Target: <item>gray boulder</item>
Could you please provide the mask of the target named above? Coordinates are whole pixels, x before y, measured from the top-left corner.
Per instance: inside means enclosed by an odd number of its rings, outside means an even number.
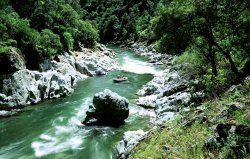
[[[17,72],[12,75],[10,79],[5,79],[3,82],[3,88],[2,93],[5,95],[1,95],[1,103],[6,104],[7,104],[11,107],[23,106],[29,104],[35,104],[39,102],[44,99],[48,99],[57,98],[67,95],[68,95],[74,90],[70,88],[72,87],[72,81],[70,76],[66,76],[59,73],[55,71],[49,71],[41,73],[36,71],[30,71],[26,69]]]
[[[124,121],[129,115],[129,110],[128,105],[129,103],[127,99],[118,95],[118,94],[111,91],[107,89],[103,90],[105,91],[95,94],[95,95],[93,99],[93,108],[85,114],[88,114],[83,123],[87,125],[96,125],[94,124],[101,125],[105,125],[118,126],[124,123]],[[93,119],[96,119],[95,122],[93,122]]]
[[[1,53],[0,56],[0,74],[7,74],[14,73],[16,71],[21,70],[26,68],[25,61],[25,60],[19,49],[15,48],[11,48],[5,53]]]
[[[31,71],[24,69],[26,70],[21,70],[13,74],[10,78],[3,81],[3,95],[4,93],[7,97],[4,99],[4,103],[8,103],[9,106],[14,107],[18,106],[23,105],[34,103],[41,101],[40,95],[40,91],[36,88],[38,88],[35,77],[35,73]]]
[[[140,129],[141,130],[133,131],[129,131],[125,132],[122,140],[118,143],[116,147],[117,153],[117,155],[119,159],[123,159],[128,158],[129,155],[132,150],[136,145],[137,144],[147,136],[148,132],[144,132],[144,131]]]
[[[25,69],[25,61],[20,51],[16,48],[12,48],[7,52],[0,55],[0,73],[14,73],[9,77],[1,82],[0,99],[0,104],[12,109],[20,106],[24,106],[30,104],[35,104],[46,99],[50,99],[62,97],[68,95],[73,91],[73,87],[77,82],[77,81],[85,79],[89,76],[98,75],[104,75],[109,71],[119,68],[116,62],[114,59],[115,53],[111,50],[107,48],[103,45],[99,45],[100,49],[94,50],[83,48],[81,52],[64,52],[56,56],[55,56],[53,60],[49,59],[42,61],[39,66],[39,71],[32,71]],[[8,64],[11,68],[6,67]]]
[[[76,63],[76,67],[77,71],[78,71],[83,74],[85,74],[89,76],[94,76],[94,72],[89,70],[88,66],[83,63],[83,61],[77,61]]]

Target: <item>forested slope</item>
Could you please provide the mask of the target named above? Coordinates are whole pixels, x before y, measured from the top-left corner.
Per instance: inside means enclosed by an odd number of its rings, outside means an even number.
[[[140,48],[141,44],[150,45],[151,55],[157,59],[156,51],[166,54],[175,55],[171,64],[161,63],[176,71],[190,86],[204,94],[204,98],[197,102],[189,105],[188,111],[181,112],[182,105],[177,102],[180,117],[153,131],[152,136],[137,147],[132,157],[137,158],[144,158],[150,155],[154,158],[177,158],[193,158],[198,156],[202,158],[231,158],[239,154],[230,155],[232,149],[240,145],[240,157],[249,155],[249,133],[244,134],[244,144],[240,143],[241,139],[236,137],[232,139],[222,137],[219,142],[221,147],[215,147],[215,151],[209,152],[203,150],[204,140],[214,133],[216,125],[226,123],[225,127],[246,128],[246,132],[250,132],[249,97],[250,84],[249,83],[250,67],[250,0],[244,0],[127,0],[18,0],[0,0],[0,89],[4,78],[18,70],[11,66],[9,60],[19,65],[31,70],[38,70],[40,62],[45,59],[54,58],[63,51],[78,50],[82,47],[95,48],[97,42],[105,43],[134,44]],[[188,117],[191,121],[190,126],[183,126],[183,120]],[[16,58],[24,59],[25,63],[14,62]],[[196,90],[188,89],[190,93]],[[229,93],[223,94],[230,88]],[[9,51],[14,53],[9,55]],[[12,59],[12,55],[17,56]],[[216,131],[220,131],[219,127]]]
[[[85,10],[84,15],[85,18],[94,21],[100,33],[100,37],[101,41],[106,42],[112,41],[115,42],[120,41],[121,43],[128,40],[133,41],[139,41],[137,40],[144,41],[151,40],[151,33],[152,29],[151,28],[150,21],[154,15],[156,7],[159,1],[160,0],[90,0],[88,1],[81,1],[81,4]]]
[[[98,39],[98,30],[88,21],[82,19],[81,8],[78,1],[50,0],[33,0],[19,1],[12,0],[8,1],[1,1],[0,18],[0,52],[3,53],[7,52],[12,47],[17,47],[24,55],[27,62],[27,68],[32,69],[37,69],[39,61],[43,58],[47,58],[52,56],[63,50],[67,50],[78,49],[82,45],[86,47],[93,47]]]
[[[249,74],[249,66],[250,61],[249,57],[250,37],[250,3],[248,0],[238,1],[224,0],[218,1],[212,0],[204,1],[182,0],[173,0],[169,1],[161,1],[158,5],[156,12],[156,16],[153,18],[152,27],[154,30],[154,36],[156,40],[156,47],[163,52],[173,54],[179,55],[177,62],[180,64],[188,64],[181,71],[185,74],[191,75],[194,78],[201,78],[204,82],[205,87],[210,89],[211,93],[218,93],[214,90],[220,90],[224,91],[226,87],[236,82],[236,83]]]

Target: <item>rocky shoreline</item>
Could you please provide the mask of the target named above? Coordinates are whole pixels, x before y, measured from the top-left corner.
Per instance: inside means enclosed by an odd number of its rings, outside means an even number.
[[[3,110],[0,110],[0,116],[5,117],[14,115],[20,112],[20,109],[26,105],[38,103],[47,99],[52,99],[67,96],[73,92],[73,88],[79,80],[83,80],[91,76],[105,75],[109,71],[118,69],[118,64],[114,61],[115,53],[100,43],[95,51],[88,49],[83,49],[79,52],[74,52],[64,53],[55,57],[53,60],[45,60],[40,65],[40,71],[33,71],[25,69],[22,69],[14,73],[10,78],[3,80],[2,90],[0,93],[0,105],[4,105]],[[135,43],[127,47],[140,56],[144,56],[148,58],[148,62],[157,65],[162,65],[164,69],[163,73],[158,74],[140,90],[136,93],[139,97],[136,102],[136,104],[147,109],[149,109],[155,112],[156,116],[151,118],[151,124],[153,128],[161,125],[168,120],[173,118],[184,108],[188,110],[188,106],[192,104],[193,100],[204,96],[204,92],[194,92],[192,87],[179,73],[180,67],[174,64],[175,56],[159,53],[151,46],[144,46]],[[130,153],[134,147],[150,133],[142,130],[133,131],[125,132],[123,138],[116,147],[118,158],[128,158]]]
[[[2,85],[2,90],[0,90],[0,106],[1,104],[0,116],[4,116],[4,117],[13,115],[20,111],[19,108],[23,108],[24,106],[32,104],[36,104],[47,99],[52,99],[67,96],[73,92],[73,88],[79,80],[83,80],[91,76],[105,75],[109,71],[113,70],[118,69],[118,65],[114,59],[115,55],[114,51],[105,47],[104,45],[98,44],[95,50],[88,49],[84,48],[79,52],[65,52],[60,55],[56,56],[52,61],[48,59],[43,61],[40,65],[40,71],[33,71],[26,69],[22,69],[17,71],[8,78],[3,80]]]
[[[137,54],[141,56],[146,56],[149,62],[158,65],[162,65],[167,68],[165,68],[163,73],[155,76],[152,80],[145,85],[143,87],[137,94],[139,97],[136,104],[147,109],[153,110],[157,116],[151,118],[151,124],[154,129],[156,125],[157,126],[161,126],[166,121],[174,118],[180,111],[185,110],[189,110],[189,106],[196,100],[204,97],[204,93],[202,91],[198,92],[193,91],[195,90],[184,77],[182,77],[178,71],[181,67],[174,64],[175,56],[164,54],[159,53],[154,49],[152,45],[148,46],[144,46],[139,44],[134,43],[126,48],[132,49]],[[136,131],[130,131],[129,135],[134,137],[132,138],[128,137],[127,131],[124,133],[123,140],[119,142],[117,146],[118,158],[128,158],[130,153],[135,146],[149,134],[149,132],[144,132],[141,130]],[[123,144],[128,143],[130,144]],[[137,132],[140,131],[140,133]]]

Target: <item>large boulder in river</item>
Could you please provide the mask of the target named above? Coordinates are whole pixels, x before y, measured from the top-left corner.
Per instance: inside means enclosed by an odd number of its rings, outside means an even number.
[[[124,123],[124,121],[129,115],[128,100],[125,98],[118,95],[118,94],[111,91],[107,89],[103,90],[105,91],[95,94],[95,95],[93,99],[93,106],[92,110],[87,112],[87,116],[84,122],[83,123],[87,125],[91,125],[93,124],[92,119],[96,119],[96,120],[95,124],[102,125],[118,126]]]

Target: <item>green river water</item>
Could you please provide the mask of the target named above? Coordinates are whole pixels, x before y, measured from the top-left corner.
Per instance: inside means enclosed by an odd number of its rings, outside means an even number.
[[[126,131],[142,129],[147,129],[150,113],[135,105],[136,93],[142,86],[152,79],[154,74],[161,70],[146,63],[146,59],[137,56],[131,51],[117,47],[111,47],[117,54],[117,61],[121,66],[121,70],[110,72],[105,76],[99,77],[92,77],[78,83],[75,87],[75,91],[69,97],[43,102],[34,106],[29,106],[24,109],[22,113],[17,116],[8,118],[0,119],[0,159],[31,159],[36,158],[61,159],[110,159],[115,158],[114,151],[114,147],[118,141],[122,139],[123,133]],[[120,95],[126,97],[130,102],[130,115],[126,122],[126,124],[118,128],[104,127],[86,127],[81,124],[85,116],[85,113],[92,101],[94,94],[106,88],[116,92]],[[129,78],[127,82],[116,84],[111,80],[119,74],[123,74]]]

